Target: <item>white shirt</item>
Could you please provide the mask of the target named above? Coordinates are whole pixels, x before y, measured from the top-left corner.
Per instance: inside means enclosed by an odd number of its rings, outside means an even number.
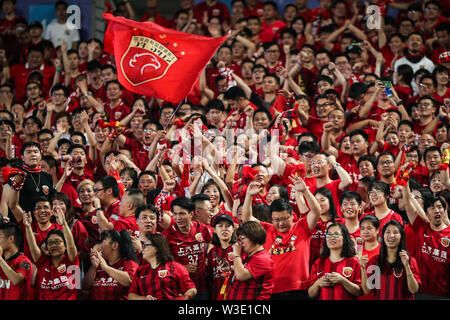
[[[72,29],[68,27],[67,23],[63,24],[59,24],[55,18],[47,27],[44,33],[43,38],[51,41],[55,47],[61,46],[65,39],[69,50],[72,46],[72,43],[80,40],[79,31],[76,29]]]
[[[431,73],[432,73],[435,66],[433,62],[431,60],[424,56],[419,62],[415,63],[410,62],[406,57],[403,57],[397,60],[394,65],[394,70],[396,73],[399,66],[404,64],[408,65],[412,68],[414,73],[419,70],[423,68],[427,70]],[[418,89],[417,85],[414,80],[412,80],[411,85],[415,93],[419,93],[419,87]]]

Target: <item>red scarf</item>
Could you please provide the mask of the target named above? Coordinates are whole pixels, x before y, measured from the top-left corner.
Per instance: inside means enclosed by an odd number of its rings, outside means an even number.
[[[41,165],[39,165],[35,168],[32,168],[28,166],[25,164],[23,164],[22,168],[26,171],[30,173],[40,173],[42,170]]]

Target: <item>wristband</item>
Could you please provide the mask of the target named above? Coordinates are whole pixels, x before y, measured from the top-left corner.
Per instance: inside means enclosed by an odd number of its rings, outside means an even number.
[[[63,70],[58,68],[57,67],[56,72],[61,72]]]
[[[443,118],[439,113],[437,117],[440,121],[443,121]]]

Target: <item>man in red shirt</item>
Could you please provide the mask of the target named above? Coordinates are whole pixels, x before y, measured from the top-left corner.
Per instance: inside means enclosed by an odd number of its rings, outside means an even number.
[[[443,52],[450,51],[450,23],[446,22],[437,25],[435,29],[437,46],[434,47],[432,51],[431,59],[433,63],[438,64],[439,62],[439,57]]]
[[[238,120],[234,127],[240,129],[246,128],[247,116],[245,112],[249,107],[256,111],[257,108],[247,97],[244,90],[239,87],[235,86],[230,88],[226,91],[224,95],[224,99],[226,100],[228,105],[231,110],[236,110],[239,112],[238,116]]]
[[[263,21],[261,25],[261,29],[260,36],[262,42],[273,41],[275,37],[281,29],[285,28],[286,24],[282,21],[277,19],[278,15],[278,12],[276,3],[272,1],[267,1],[264,3],[263,16]]]
[[[185,197],[177,197],[171,203],[171,209],[173,213],[172,217],[165,214],[159,225],[164,229],[163,234],[166,238],[176,261],[184,265],[190,273],[190,276],[198,291],[196,299],[202,300],[207,299],[208,294],[207,290],[206,255],[208,243],[212,241],[212,231],[204,224],[192,220],[195,209],[194,203],[189,199]]]
[[[194,14],[194,18],[196,19],[197,23],[205,24],[210,18],[214,16],[219,17],[222,22],[229,22],[230,16],[230,11],[226,5],[216,0],[207,0],[201,2],[194,6],[193,10]]]
[[[0,226],[0,280],[2,285],[0,287],[0,300],[28,300],[32,274],[32,265],[30,259],[26,257],[23,253],[19,251],[22,241],[22,237],[20,233],[20,229],[17,224],[9,223],[2,223]]]
[[[340,165],[336,160],[334,156],[327,156],[324,152],[319,152],[312,158],[311,163],[311,169],[312,173],[316,179],[316,185],[310,188],[310,190],[313,193],[318,189],[323,187],[329,189],[333,195],[335,202],[335,207],[340,208],[339,202],[340,196],[343,192],[347,190],[352,184],[352,179],[348,173]],[[339,177],[337,180],[333,180],[330,178],[330,174],[333,167],[335,169]]]
[[[120,217],[120,190],[117,182],[115,178],[111,176],[105,176],[95,183],[94,188],[95,197],[93,201],[97,214],[97,219],[100,230],[106,230],[109,223],[114,224]]]
[[[40,48],[35,46],[29,48],[26,65],[18,64],[14,65],[9,68],[7,66],[3,68],[7,68],[6,75],[14,84],[15,88],[15,95],[16,99],[20,102],[24,102],[26,98],[25,95],[25,88],[28,81],[28,77],[32,71],[37,71],[43,74],[42,86],[42,90],[43,96],[47,96],[52,83],[55,72],[55,67],[44,64],[43,57],[43,50]]]
[[[370,185],[368,191],[370,203],[374,208],[374,210],[366,213],[361,216],[361,218],[369,214],[373,215],[377,217],[380,223],[379,230],[383,230],[383,226],[390,220],[394,220],[398,221],[402,226],[404,223],[402,217],[397,213],[390,209],[387,204],[387,201],[390,196],[390,188],[388,184],[380,181],[376,181]]]
[[[101,231],[114,229],[118,231],[127,230],[131,236],[139,237],[140,235],[139,228],[136,222],[135,214],[136,208],[145,205],[143,194],[137,189],[128,189],[123,195],[120,202],[119,207],[119,216],[118,220],[106,221],[105,219],[100,225]]]
[[[108,114],[111,121],[119,121],[126,117],[130,112],[130,108],[123,101],[121,97],[123,93],[121,84],[116,80],[111,80],[105,84],[106,96],[108,98],[109,102],[104,105],[104,111]]]
[[[86,179],[93,180],[92,176],[86,170],[87,163],[86,152],[85,148],[81,145],[75,144],[69,147],[67,152],[70,156],[70,161],[65,165],[70,165],[72,168],[72,172],[68,178],[67,176],[69,182],[71,183],[75,190],[78,188],[79,183]]]
[[[425,200],[423,208],[429,221],[427,223],[420,215],[419,217],[412,202],[418,200],[414,200],[408,184],[404,191],[406,211],[416,242],[419,247],[415,251],[415,256],[419,268],[422,285],[419,290],[418,299],[441,299],[444,297],[448,299],[450,296],[449,286],[450,276],[450,248],[449,244],[450,234],[450,227],[443,222],[447,219],[447,203],[439,197],[432,197]]]
[[[305,198],[307,203],[311,210],[306,217],[299,219],[297,222],[293,223],[292,207],[289,201],[281,198],[273,201],[270,206],[272,223],[260,222],[268,234],[264,246],[271,256],[274,263],[274,285],[272,299],[279,299],[306,298],[306,287],[309,277],[309,267],[310,243],[312,232],[315,228],[320,216],[320,210],[319,205],[313,194],[309,190],[302,179],[297,177],[295,181],[296,191],[300,192]],[[252,214],[252,210],[247,201],[255,189],[259,188],[258,184],[250,183],[246,196],[246,202],[242,210],[242,221],[245,222],[251,220],[258,221]]]

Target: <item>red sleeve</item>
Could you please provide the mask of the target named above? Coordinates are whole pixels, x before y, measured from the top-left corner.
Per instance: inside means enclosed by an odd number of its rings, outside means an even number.
[[[319,278],[323,276],[323,270],[320,270],[320,261],[321,257],[314,262],[314,263],[311,269],[310,276],[307,286],[308,288],[312,286]]]
[[[273,263],[270,257],[269,256],[269,261],[265,255],[257,254],[258,255],[253,255],[252,260],[251,258],[249,262],[245,267],[252,275],[254,279],[261,277],[273,270]]]
[[[420,274],[416,259],[414,257],[410,257],[410,262],[409,260],[410,267],[414,277],[418,283],[420,287],[421,284],[422,285],[421,281]]]
[[[124,264],[124,271],[126,271],[129,275],[132,280],[134,276],[135,275],[137,270],[139,267],[137,263],[135,261],[131,260],[126,260]]]
[[[183,294],[188,290],[192,288],[196,288],[195,285],[191,279],[187,270],[186,267],[179,263],[173,261],[175,269],[175,274],[177,277],[180,288],[180,290]]]
[[[123,198],[122,197],[125,192],[126,187],[125,186],[122,182],[119,174],[118,170],[111,170],[109,173],[109,175],[113,176],[116,180],[118,184],[120,191],[120,195],[119,199]]]
[[[269,110],[273,118],[274,116],[275,111],[282,113],[286,109],[285,106],[287,100],[283,95],[279,94],[278,94],[274,102],[270,108]]]

